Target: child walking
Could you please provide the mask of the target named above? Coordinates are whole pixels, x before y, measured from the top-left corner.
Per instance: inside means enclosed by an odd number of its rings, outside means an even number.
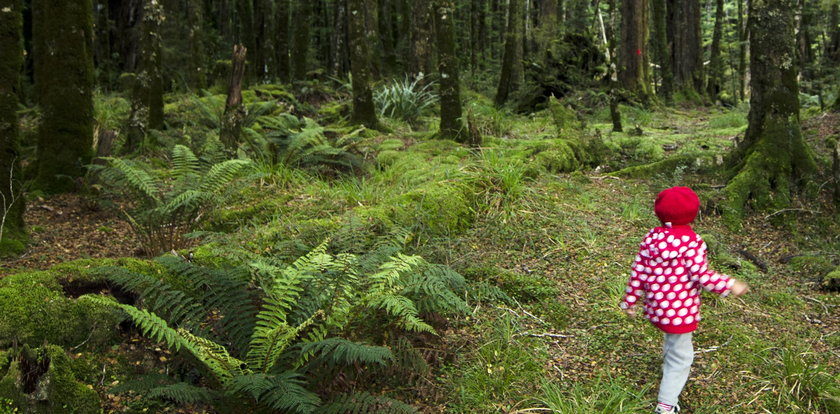
[[[700,288],[724,296],[731,294],[738,296],[748,291],[747,285],[726,275],[715,272],[709,268],[706,260],[707,246],[690,226],[698,214],[699,200],[696,194],[688,187],[672,187],[659,193],[654,204],[654,210],[662,225],[651,230],[642,241],[639,253],[635,259],[624,298],[620,305],[630,317],[635,315],[637,303],[642,302],[645,316],[652,324],[664,332],[664,358],[662,366],[662,376],[655,413],[676,413],[680,411],[678,398],[688,378],[694,355],[692,335],[700,319]]]

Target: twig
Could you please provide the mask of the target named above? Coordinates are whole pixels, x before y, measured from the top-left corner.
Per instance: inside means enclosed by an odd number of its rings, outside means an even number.
[[[599,180],[610,179],[619,180],[620,182],[621,178],[620,177],[612,176],[589,176],[590,179]]]
[[[527,332],[519,333],[514,335],[514,337],[523,336],[542,338],[570,338],[575,336],[573,335],[568,335],[548,333],[549,332],[539,334],[535,333]]]
[[[727,341],[720,345],[713,346],[705,349],[699,349],[694,352],[695,354],[699,354],[713,352],[717,351],[722,348],[728,345],[732,339],[734,337],[730,336],[727,340]]]
[[[796,211],[800,211],[809,213],[814,214],[818,214],[819,212],[817,211],[800,208],[791,208],[787,209],[782,209],[772,213],[764,217],[765,220],[771,217],[781,213],[784,212]]]

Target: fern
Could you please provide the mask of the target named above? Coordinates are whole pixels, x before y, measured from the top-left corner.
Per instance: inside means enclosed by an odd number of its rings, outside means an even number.
[[[83,296],[88,300],[90,300],[102,305],[111,306],[116,306],[125,312],[140,329],[144,335],[156,341],[165,343],[167,347],[175,349],[177,351],[183,348],[191,348],[190,344],[174,329],[169,326],[165,320],[145,309],[139,309],[132,306],[118,303],[110,299],[99,296]]]
[[[228,392],[235,395],[240,394],[250,395],[256,401],[273,409],[296,413],[312,413],[321,402],[319,396],[305,388],[306,383],[299,373],[288,371],[278,375],[252,374],[238,377],[231,381],[228,387]]]
[[[155,398],[164,399],[181,404],[189,404],[206,403],[212,401],[214,397],[213,393],[206,388],[193,385],[183,382],[179,382],[172,384],[166,385],[150,389],[142,394],[144,398],[155,399]]]
[[[397,400],[382,396],[376,396],[366,393],[361,392],[342,395],[321,407],[315,412],[319,414],[414,414],[419,412],[416,409],[408,405]]]
[[[321,341],[308,343],[302,347],[302,354],[310,353],[322,355],[322,360],[326,360],[330,365],[342,365],[365,364],[384,366],[390,364],[394,359],[392,352],[388,349],[384,347],[367,345],[356,343],[343,338],[332,337]]]

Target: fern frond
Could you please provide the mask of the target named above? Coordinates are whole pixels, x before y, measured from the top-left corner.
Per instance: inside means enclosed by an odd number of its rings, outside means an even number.
[[[319,407],[315,412],[318,414],[413,414],[418,413],[417,409],[400,401],[390,398],[382,396],[376,396],[362,392],[347,394],[339,396],[330,402]]]
[[[193,385],[183,382],[179,382],[172,384],[153,388],[142,394],[144,398],[154,399],[157,398],[168,400],[180,404],[206,404],[212,402],[214,396],[209,389],[202,387]]]
[[[177,351],[183,347],[190,348],[190,344],[186,342],[182,336],[174,329],[168,326],[167,322],[158,316],[144,309],[139,309],[133,306],[118,303],[112,299],[100,296],[88,295],[83,298],[107,306],[114,306],[119,308],[126,313],[141,330],[144,336],[156,341],[165,343],[167,347],[175,349]]]
[[[419,313],[414,303],[408,298],[404,296],[392,294],[372,296],[368,300],[369,307],[385,310],[388,315],[396,317],[401,323],[401,327],[409,331],[435,333],[435,329],[426,323],[419,317]]]
[[[199,160],[189,148],[183,145],[175,145],[172,151],[173,174],[176,178],[198,173],[199,169]]]
[[[272,369],[282,354],[299,335],[319,318],[323,316],[323,311],[317,312],[301,324],[295,327],[291,327],[284,321],[272,316],[270,309],[265,309],[258,314],[259,320],[253,334],[247,358],[249,364],[255,371],[266,372]]]
[[[106,168],[102,173],[103,178],[110,181],[120,182],[141,195],[156,202],[161,202],[158,193],[161,184],[142,168],[124,159],[109,157],[103,157],[111,168]]]
[[[388,348],[357,343],[343,338],[333,337],[323,340],[305,344],[302,348],[302,353],[309,353],[320,354],[320,359],[324,360],[333,365],[372,364],[383,366],[390,364],[394,360],[394,356]]]
[[[305,388],[306,383],[301,375],[292,371],[287,371],[279,375],[253,374],[237,377],[225,386],[230,394],[250,394],[258,403],[283,412],[298,413],[312,413],[320,404],[320,398],[314,393]]]
[[[250,372],[246,364],[242,361],[229,355],[228,351],[222,346],[207,339],[196,336],[189,332],[183,329],[179,329],[178,333],[189,345],[188,349],[192,352],[194,356],[206,365],[220,383],[224,384],[228,381],[237,376],[249,374]]]
[[[370,277],[371,283],[371,293],[375,294],[391,294],[399,290],[399,281],[402,274],[407,272],[424,261],[418,256],[410,256],[399,253],[390,260],[380,265],[379,271]]]
[[[242,172],[248,167],[251,166],[251,162],[247,160],[242,160],[237,159],[233,160],[229,160],[213,165],[210,169],[204,176],[198,188],[201,191],[212,193],[216,193],[227,186]]]

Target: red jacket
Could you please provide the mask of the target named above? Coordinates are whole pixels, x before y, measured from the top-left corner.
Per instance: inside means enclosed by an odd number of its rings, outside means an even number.
[[[621,308],[626,309],[632,308],[640,299],[644,299],[645,317],[664,332],[675,334],[687,333],[695,330],[700,317],[700,287],[723,296],[727,295],[735,280],[723,274],[717,273],[708,268],[706,243],[687,225],[657,227],[650,231],[641,244],[639,253],[636,257]]]

